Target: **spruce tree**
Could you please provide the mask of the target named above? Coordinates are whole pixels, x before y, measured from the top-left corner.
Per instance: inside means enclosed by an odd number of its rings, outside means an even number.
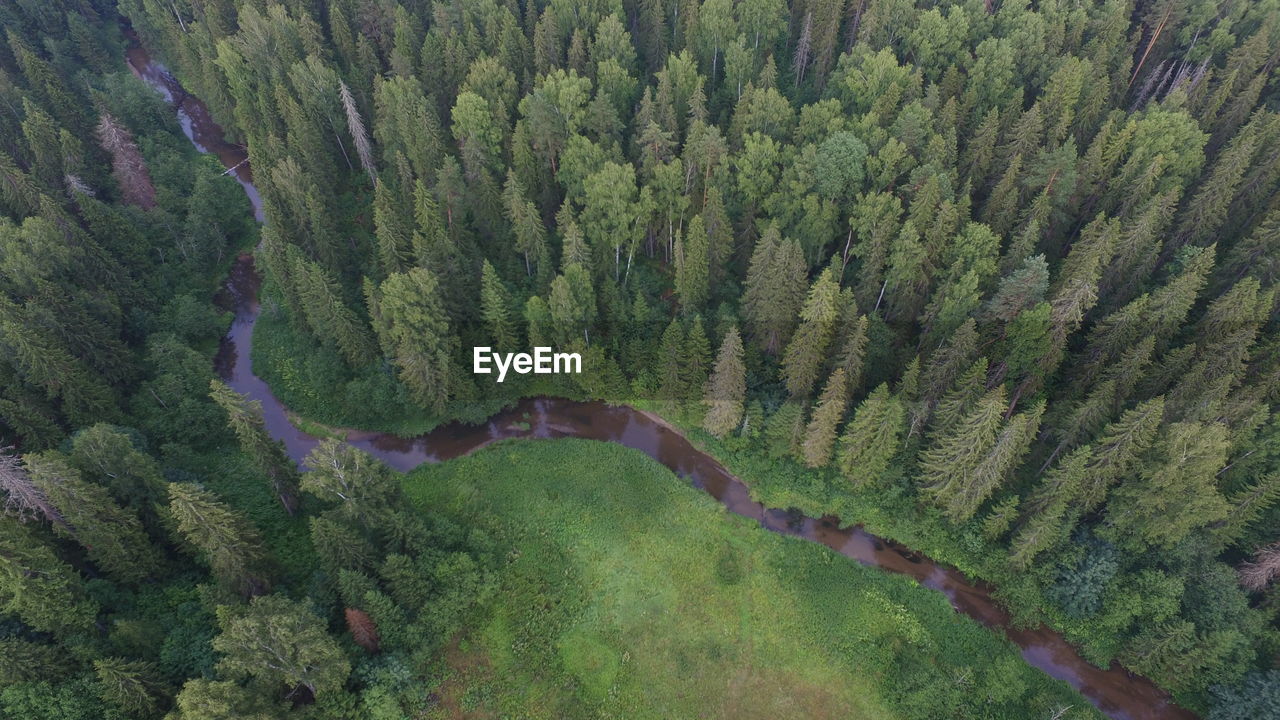
[[[837,460],[840,470],[855,488],[873,485],[882,477],[901,448],[902,438],[905,428],[906,412],[902,399],[889,391],[888,385],[884,382],[869,394],[857,408],[852,419],[847,425],[841,440]]]
[[[490,337],[498,350],[512,351],[517,343],[517,332],[514,320],[511,316],[513,305],[513,301],[509,292],[491,263],[487,259],[482,264],[481,281],[481,315]]]
[[[800,451],[800,456],[804,463],[810,467],[820,467],[829,463],[836,437],[838,424],[844,415],[848,401],[847,376],[843,367],[838,367],[831,375],[817,401],[811,418],[805,430],[804,438]]]
[[[781,239],[775,226],[770,226],[758,242],[752,257],[742,298],[743,309],[751,335],[767,353],[776,354],[789,340],[805,298],[805,286],[806,268],[801,247],[797,241]]]
[[[683,311],[689,314],[700,312],[709,297],[709,271],[708,236],[702,215],[695,215],[690,222],[687,229],[683,234],[677,233],[675,244],[676,290]]]
[[[169,509],[175,532],[202,555],[216,578],[226,586],[246,595],[259,593],[265,590],[266,579],[262,572],[266,551],[259,533],[244,517],[217,498],[214,494],[191,483],[172,483],[168,485]]]
[[[741,337],[736,326],[732,326],[726,333],[720,346],[704,399],[707,411],[703,421],[703,428],[712,434],[722,438],[737,429],[742,420],[746,391],[745,368],[743,361],[743,347]]]
[[[90,560],[102,571],[117,582],[139,583],[157,573],[162,565],[161,555],[144,531],[136,513],[117,504],[105,488],[85,481],[64,455],[52,451],[25,456],[24,460],[33,483],[56,509],[63,522],[54,525],[55,533],[72,539],[84,547]]]
[[[210,397],[227,413],[228,423],[236,435],[242,449],[254,465],[266,478],[286,511],[293,515],[297,508],[298,473],[296,464],[289,456],[282,442],[272,438],[266,429],[261,402],[240,394],[221,381],[210,380]]]
[[[0,516],[0,609],[14,616],[35,630],[61,636],[90,630],[98,612],[98,604],[87,596],[81,577],[72,567],[64,562],[30,530],[12,518]]]
[[[818,378],[839,315],[840,303],[840,291],[834,268],[828,266],[813,283],[800,314],[801,323],[788,345],[782,361],[783,373],[787,388],[793,398],[807,397]]]

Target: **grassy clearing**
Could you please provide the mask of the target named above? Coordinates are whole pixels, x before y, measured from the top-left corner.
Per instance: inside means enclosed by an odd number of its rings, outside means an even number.
[[[1041,718],[1060,705],[1073,705],[1066,718],[1099,717],[1079,695],[1023,663],[1012,645],[953,611],[943,597],[908,580],[858,565],[819,546],[767,532],[722,510],[715,502],[639,452],[616,445],[583,440],[509,441],[448,463],[420,468],[405,478],[410,500],[490,530],[512,548],[493,609],[448,652],[450,674],[438,689],[438,717],[595,718]]]

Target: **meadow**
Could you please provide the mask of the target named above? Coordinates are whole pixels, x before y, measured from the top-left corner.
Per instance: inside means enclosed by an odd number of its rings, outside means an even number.
[[[1068,718],[1100,717],[1078,694],[1023,663],[1013,645],[952,610],[943,596],[906,579],[861,566],[822,547],[768,532],[723,510],[715,501],[634,449],[588,440],[510,440],[443,464],[422,466],[405,477],[404,490],[413,504],[487,530],[510,550],[492,606],[449,648],[436,717],[625,718],[1039,718],[1069,705]]]

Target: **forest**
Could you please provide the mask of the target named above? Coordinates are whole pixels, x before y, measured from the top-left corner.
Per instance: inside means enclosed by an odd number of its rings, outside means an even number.
[[[592,496],[594,462],[638,483],[720,544],[704,546],[680,524],[655,553],[677,567],[693,548],[748,556],[678,578],[727,604],[772,582],[806,588],[766,607],[805,632],[779,639],[767,616],[742,620],[751,659],[780,673],[755,691],[810,685],[846,716],[874,718],[1097,718],[1087,701],[1029,667],[978,624],[950,628],[933,592],[865,570],[828,570],[818,556],[726,527],[642,459],[565,441],[503,445],[404,476],[339,440],[349,428],[414,436],[452,422],[479,423],[524,397],[555,396],[630,405],[661,416],[744,480],[764,505],[855,522],[988,583],[1019,627],[1052,627],[1092,663],[1151,679],[1182,707],[1213,720],[1280,717],[1280,0],[7,0],[0,8],[0,720],[260,720],[723,715],[631,686],[599,634],[572,625],[611,603],[590,595],[609,568],[577,548],[622,553],[615,504]],[[252,367],[319,445],[295,459],[264,425],[261,405],[220,382],[212,361],[232,318],[214,299],[240,253],[251,253],[264,278]],[[128,70],[126,48],[143,45],[247,152],[266,222],[220,163],[191,144],[168,102]],[[544,345],[583,356],[581,375],[495,380],[470,372],[473,346],[513,352]],[[866,609],[806,635],[842,589]],[[820,669],[793,640],[837,648],[843,675]],[[838,699],[861,682],[868,704],[852,711]],[[642,614],[648,601],[632,587],[617,604]],[[651,637],[645,653],[670,653],[676,634]],[[645,496],[619,491],[641,513]]]

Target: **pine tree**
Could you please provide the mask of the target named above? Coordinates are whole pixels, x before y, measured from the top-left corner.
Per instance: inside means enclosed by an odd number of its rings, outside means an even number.
[[[888,384],[884,383],[879,386],[858,406],[841,439],[837,460],[840,470],[855,488],[874,485],[882,478],[900,449],[905,428],[906,412],[902,399],[889,391]]]
[[[67,527],[66,521],[48,498],[33,481],[19,456],[13,454],[13,447],[0,448],[0,490],[4,495],[3,515],[15,518],[20,522],[35,520],[49,523],[55,526]]]
[[[54,682],[64,679],[74,668],[73,662],[64,649],[52,644],[48,644],[10,637],[0,641],[0,683],[7,687],[18,683],[46,681]]]
[[[931,447],[921,455],[919,480],[924,496],[940,506],[953,522],[961,522],[971,517],[983,497],[981,491],[988,488],[984,483],[990,480],[990,473],[980,471],[995,446],[1000,435],[1001,417],[1004,410],[1005,396],[1002,386],[988,392],[950,431],[934,439]]]
[[[289,514],[293,514],[297,508],[298,473],[296,464],[289,456],[282,442],[271,437],[264,422],[262,403],[236,392],[220,380],[210,380],[210,397],[226,412],[229,425],[236,435],[242,449],[261,473],[267,478],[273,491]]]
[[[1093,453],[1086,467],[1080,494],[1081,502],[1086,510],[1094,509],[1102,504],[1111,485],[1131,471],[1140,457],[1153,443],[1164,412],[1164,398],[1158,396],[1127,411],[1116,421],[1107,425],[1102,435],[1094,445]]]
[[[658,355],[659,398],[674,409],[674,404],[679,402],[687,393],[682,372],[682,356],[684,352],[685,340],[685,331],[678,319],[673,319],[664,330]]]
[[[356,608],[349,607],[344,609],[344,617],[348,630],[351,634],[354,642],[369,653],[376,654],[380,651],[380,640],[377,625],[367,613]]]
[[[713,435],[723,438],[738,428],[742,420],[746,393],[745,366],[743,362],[743,347],[741,337],[736,326],[732,326],[726,333],[719,349],[714,368],[708,383],[704,403],[708,407],[703,422],[703,428]]]
[[[154,208],[156,204],[156,192],[144,160],[130,132],[108,113],[102,113],[96,131],[99,143],[112,159],[114,176],[125,201],[144,209]]]
[[[695,315],[689,324],[680,356],[680,369],[681,385],[685,390],[684,400],[687,408],[701,405],[711,367],[712,358],[710,348],[710,343],[704,328],[701,316]]]
[[[241,515],[221,501],[211,492],[189,483],[171,483],[168,487],[170,512],[175,530],[181,538],[202,554],[215,577],[225,585],[246,595],[264,592],[267,582],[260,571],[267,554],[258,531]]]
[[[811,419],[806,428],[800,454],[802,460],[810,467],[820,467],[829,463],[836,437],[838,424],[843,417],[847,408],[848,398],[847,378],[844,368],[835,368],[818,399]]]
[[[409,218],[402,199],[389,183],[384,181],[376,184],[374,195],[374,216],[375,234],[378,246],[380,265],[384,275],[405,271],[412,264],[412,249],[411,245],[412,231]]]
[[[291,265],[290,274],[306,323],[317,337],[327,345],[338,350],[350,366],[359,367],[372,362],[376,354],[374,343],[368,329],[351,308],[346,305],[337,282],[318,265],[307,260],[297,246],[290,245],[286,251]]]
[[[1032,492],[1023,505],[1024,520],[1010,543],[1010,563],[1015,569],[1024,570],[1031,567],[1036,557],[1068,537],[1080,512],[1077,503],[1084,489],[1093,448],[1085,445],[1069,454],[1045,476],[1044,480]]]

